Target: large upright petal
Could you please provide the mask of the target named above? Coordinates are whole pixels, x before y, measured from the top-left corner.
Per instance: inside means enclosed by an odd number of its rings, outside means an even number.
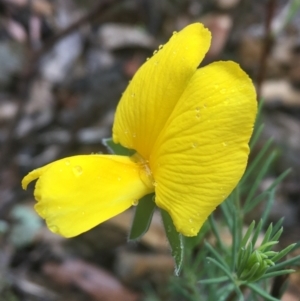
[[[207,51],[209,47],[211,38],[210,33],[201,23],[196,23],[186,27],[181,31],[173,35],[167,44],[143,65],[137,72],[124,93],[117,108],[113,130],[113,138],[116,143],[119,143],[128,148],[136,150],[143,158],[148,159],[156,140],[173,110],[177,102]]]
[[[168,211],[178,231],[187,236],[195,236],[204,222],[214,209],[228,196],[242,176],[246,165],[249,151],[248,142],[252,133],[257,107],[255,90],[251,81],[238,65],[232,62],[217,62],[200,69],[196,72],[173,111],[154,147],[150,161],[150,165],[156,184],[156,202],[158,206]]]
[[[24,190],[30,182],[38,178],[35,189],[34,195],[38,202],[35,206],[36,211],[45,219],[50,230],[66,237],[70,237],[75,236],[90,229],[100,223],[124,211],[146,194],[153,192],[153,188],[147,187],[141,179],[141,175],[144,171],[141,166],[133,161],[129,157],[121,156],[89,155],[81,155],[62,159],[35,170],[28,174],[22,181]]]

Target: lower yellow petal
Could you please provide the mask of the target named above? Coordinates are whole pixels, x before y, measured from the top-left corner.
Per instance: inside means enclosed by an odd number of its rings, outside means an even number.
[[[156,202],[158,206],[169,212],[178,231],[187,236],[192,236],[196,235],[204,222],[214,209],[229,195],[240,179],[246,167],[249,151],[248,142],[252,133],[257,107],[255,88],[248,76],[242,71],[238,65],[232,62],[218,62],[197,70],[184,92],[156,143],[150,161],[150,165],[156,184]]]
[[[24,190],[30,182],[38,178],[35,188],[34,196],[38,202],[35,206],[36,210],[41,217],[45,219],[48,226],[51,231],[66,237],[70,237],[75,236],[88,230],[100,223],[124,211],[137,202],[140,198],[149,193],[153,192],[153,188],[147,186],[141,179],[142,168],[129,157],[121,156],[97,155],[83,155],[66,158],[56,161],[29,173],[22,181]]]

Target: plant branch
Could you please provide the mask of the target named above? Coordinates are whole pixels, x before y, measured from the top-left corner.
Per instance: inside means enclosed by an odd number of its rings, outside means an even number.
[[[261,92],[262,84],[264,80],[266,75],[267,61],[268,56],[270,53],[273,45],[274,37],[273,37],[271,25],[273,17],[275,12],[276,4],[276,0],[269,0],[266,6],[266,15],[265,28],[265,32],[264,43],[260,60],[259,64],[259,68],[257,76],[257,97],[259,101],[261,97]]]

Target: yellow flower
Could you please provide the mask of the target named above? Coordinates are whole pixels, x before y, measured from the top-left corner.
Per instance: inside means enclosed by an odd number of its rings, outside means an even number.
[[[145,195],[154,192],[156,205],[169,213],[178,232],[186,236],[195,236],[209,215],[231,192],[242,176],[246,166],[249,152],[248,144],[252,131],[257,109],[255,88],[249,78],[235,62],[216,62],[202,68],[197,69],[209,47],[211,38],[210,32],[201,24],[197,23],[188,26],[178,33],[174,33],[170,40],[139,69],[124,93],[117,108],[113,130],[113,140],[127,148],[135,150],[136,154],[131,157],[112,155],[83,155],[61,159],[31,172],[23,179],[22,184],[25,189],[31,181],[38,179],[34,192],[37,203],[35,207],[39,215],[45,219],[50,230],[67,237],[75,236],[120,213],[135,204]]]

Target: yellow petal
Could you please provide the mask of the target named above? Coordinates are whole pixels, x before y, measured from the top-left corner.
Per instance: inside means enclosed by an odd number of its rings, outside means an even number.
[[[115,121],[113,128],[113,138],[115,143],[119,143],[128,148],[136,150],[143,158],[148,159],[154,144],[186,86],[198,67],[209,47],[211,38],[210,32],[199,23],[195,23],[186,27],[181,31],[173,35],[167,44],[143,65],[137,72],[124,93],[119,104],[116,112]]]
[[[75,236],[90,229],[100,223],[124,211],[146,194],[153,192],[153,188],[147,187],[141,179],[139,175],[144,171],[140,169],[140,165],[132,161],[129,157],[121,156],[91,155],[71,157],[59,160],[31,172],[22,180],[22,185],[25,189],[30,182],[38,178],[36,183],[34,195],[38,203],[34,206],[39,215],[46,220],[48,226],[51,231],[67,237]]]
[[[214,209],[229,195],[240,179],[246,166],[249,151],[248,142],[252,133],[255,118],[257,110],[256,93],[251,81],[238,65],[232,62],[217,62],[198,70],[192,78],[169,119],[154,147],[150,162],[150,166],[156,183],[156,202],[158,206],[169,212],[178,231],[187,236],[195,236],[204,222]]]

